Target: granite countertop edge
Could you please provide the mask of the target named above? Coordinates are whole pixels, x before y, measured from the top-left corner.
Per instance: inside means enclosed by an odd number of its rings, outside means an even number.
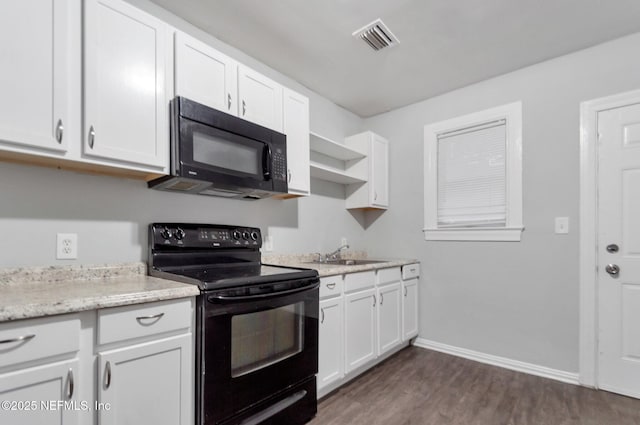
[[[284,266],[302,268],[313,269],[317,270],[320,277],[339,275],[390,268],[419,263],[417,259],[371,259],[367,258],[367,261],[380,261],[375,263],[356,265],[345,265],[326,263],[309,263],[308,260],[295,257],[288,257],[284,256],[279,258],[277,257],[268,258],[265,263]]]
[[[50,316],[129,305],[198,296],[199,292],[198,286],[152,277],[146,275],[146,265],[142,263],[129,264],[88,266],[56,267],[0,270],[0,322],[7,322],[17,320]]]

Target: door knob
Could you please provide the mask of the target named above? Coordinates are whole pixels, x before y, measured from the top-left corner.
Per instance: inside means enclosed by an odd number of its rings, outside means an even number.
[[[606,272],[615,277],[616,276],[619,274],[620,270],[619,266],[614,264],[608,264],[605,268]]]
[[[611,244],[607,246],[606,249],[608,253],[617,253],[619,249],[618,245],[616,244]]]

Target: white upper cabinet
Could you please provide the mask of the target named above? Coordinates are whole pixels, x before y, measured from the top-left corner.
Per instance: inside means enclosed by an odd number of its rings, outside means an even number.
[[[368,176],[367,182],[363,183],[355,183],[348,186],[347,191],[347,199],[346,203],[348,209],[370,208],[379,209],[387,209],[389,205],[389,172],[388,141],[377,134],[368,131],[344,139],[346,144],[366,154],[368,160],[357,164],[353,167],[359,169],[364,167]]]
[[[272,129],[281,132],[283,131],[283,87],[274,81],[243,65],[239,65],[238,70],[238,90],[239,94],[238,115],[242,118],[255,123]]]
[[[105,163],[132,164],[131,168],[155,171],[166,171],[168,163],[168,113],[165,86],[165,56],[168,52],[166,40],[168,31],[165,23],[120,0],[85,0],[84,19],[84,62],[85,82],[83,151],[85,155],[102,158]]]
[[[310,191],[310,161],[309,138],[309,99],[289,89],[284,88],[283,105],[283,131],[287,138],[288,189],[290,194],[305,195],[309,195]]]
[[[80,79],[79,70],[74,70],[70,63],[71,50],[70,43],[72,35],[79,38],[79,34],[72,34],[76,26],[70,21],[74,18],[70,12],[72,0],[22,0],[4,3],[0,15],[0,49],[3,59],[0,75],[0,91],[2,98],[0,105],[0,144],[4,150],[29,152],[31,147],[51,152],[63,152],[67,150],[68,139],[66,130],[70,122],[70,102],[68,88]]]
[[[238,115],[238,98],[237,94],[238,68],[237,62],[202,42],[190,36],[180,32],[175,33],[175,96],[182,96],[211,107],[234,115]]]

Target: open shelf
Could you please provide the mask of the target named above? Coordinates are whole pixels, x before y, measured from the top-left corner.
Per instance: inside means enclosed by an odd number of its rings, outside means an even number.
[[[365,180],[352,175],[342,170],[312,161],[310,167],[310,173],[312,177],[324,180],[342,184],[363,183]]]
[[[344,161],[359,159],[366,157],[366,154],[340,143],[331,140],[314,132],[310,132],[310,150],[320,153],[329,157]]]

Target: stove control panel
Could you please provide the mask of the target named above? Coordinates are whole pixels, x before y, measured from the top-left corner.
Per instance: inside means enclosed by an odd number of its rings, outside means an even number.
[[[260,248],[262,243],[260,228],[238,226],[184,223],[154,223],[149,226],[150,234],[150,242],[153,248],[171,247],[184,248],[251,248],[255,249]]]

